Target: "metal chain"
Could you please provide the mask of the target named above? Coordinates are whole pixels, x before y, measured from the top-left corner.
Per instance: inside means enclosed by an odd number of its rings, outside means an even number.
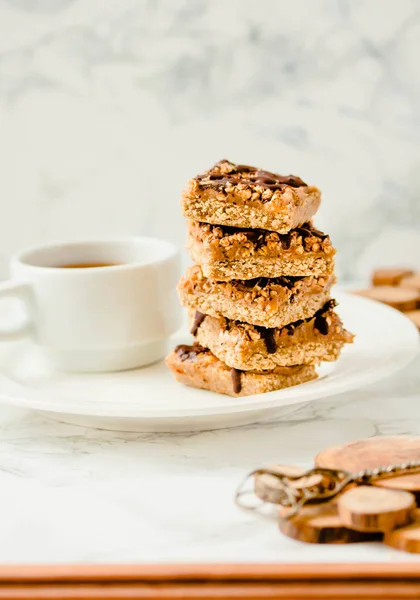
[[[292,508],[288,516],[293,516],[309,501],[322,501],[333,498],[341,492],[351,483],[363,485],[372,485],[376,480],[402,476],[413,473],[420,473],[420,461],[409,461],[404,463],[382,466],[372,469],[362,470],[356,473],[352,473],[342,470],[316,467],[296,476],[286,473],[282,473],[281,469],[271,468],[263,468],[252,471],[245,479],[238,488],[235,497],[235,501],[238,506],[247,510],[257,511],[265,504],[270,502],[262,502],[258,505],[246,503],[245,499],[251,497],[255,498],[254,491],[245,488],[251,477],[259,475],[271,475],[277,479],[282,494],[278,497],[282,499],[276,504]],[[289,484],[315,475],[321,475],[321,480],[319,484],[297,488]]]

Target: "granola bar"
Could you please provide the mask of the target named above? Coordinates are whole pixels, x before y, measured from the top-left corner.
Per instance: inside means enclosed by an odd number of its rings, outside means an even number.
[[[210,349],[214,355],[230,367],[242,370],[271,370],[279,366],[289,366],[307,364],[318,364],[322,361],[332,362],[338,358],[344,344],[353,342],[353,335],[344,329],[342,322],[334,309],[335,301],[330,299],[313,317],[295,322],[280,328],[273,329],[255,326],[221,317],[206,316],[197,311],[190,311],[191,330],[197,343]]]
[[[331,286],[335,283],[335,275],[316,277],[318,276],[302,277],[259,278],[248,280],[233,280],[228,282],[218,281],[204,277],[200,266],[196,265],[189,268],[186,274],[180,281],[178,285],[178,290],[181,302],[185,307],[197,310],[205,314],[217,317],[222,316],[230,319],[270,328],[279,328],[295,321],[313,316],[315,312],[321,308],[329,298]]]
[[[245,228],[258,228],[274,231],[283,234],[309,221],[319,208],[321,197],[320,191],[315,186],[309,186],[297,176],[283,176],[246,165],[237,165],[227,160],[221,160],[208,171],[190,180],[181,198],[183,215],[195,221]]]
[[[222,281],[234,279],[250,279],[258,277],[299,276],[320,275],[333,272],[335,250],[329,237],[308,223],[285,234],[256,229],[246,230],[211,224],[189,221],[188,230],[187,247],[194,262],[200,265],[206,277]]]
[[[249,371],[245,372],[230,368],[213,355],[211,351],[198,345],[189,346],[182,345],[176,347],[174,351],[166,358],[166,364],[179,382],[189,386],[232,396],[245,396],[273,391],[307,382],[317,377],[315,367],[311,365],[284,367],[277,367],[270,371]]]

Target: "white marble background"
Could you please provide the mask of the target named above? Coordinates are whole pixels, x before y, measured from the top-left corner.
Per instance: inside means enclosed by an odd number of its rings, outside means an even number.
[[[0,0],[0,199],[1,203],[0,278],[6,275],[9,254],[22,246],[49,240],[106,235],[153,233],[182,245],[184,228],[177,200],[186,179],[223,157],[297,174],[323,188],[325,201],[317,224],[329,231],[340,251],[339,272],[347,278],[362,278],[378,263],[405,263],[420,266],[420,144],[420,72],[417,64],[420,50],[420,4],[415,0],[173,0]]]

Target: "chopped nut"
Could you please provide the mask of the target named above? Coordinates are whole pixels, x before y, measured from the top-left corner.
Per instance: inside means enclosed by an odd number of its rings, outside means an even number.
[[[246,243],[248,240],[247,236],[243,233],[242,232],[237,234],[237,241],[240,243]],[[248,245],[250,245],[249,243]]]
[[[262,199],[268,201],[266,200],[270,200],[272,198],[273,194],[272,190],[269,189],[265,189],[262,194]]]

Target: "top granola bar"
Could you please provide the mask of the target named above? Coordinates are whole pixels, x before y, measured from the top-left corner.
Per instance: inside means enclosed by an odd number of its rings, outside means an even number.
[[[321,199],[320,191],[315,186],[309,186],[298,177],[292,175],[284,176],[246,165],[236,165],[226,160],[221,160],[208,171],[190,180],[182,196],[183,214],[195,221],[245,228],[257,228],[275,231],[282,234],[302,225],[311,219],[319,207]]]

